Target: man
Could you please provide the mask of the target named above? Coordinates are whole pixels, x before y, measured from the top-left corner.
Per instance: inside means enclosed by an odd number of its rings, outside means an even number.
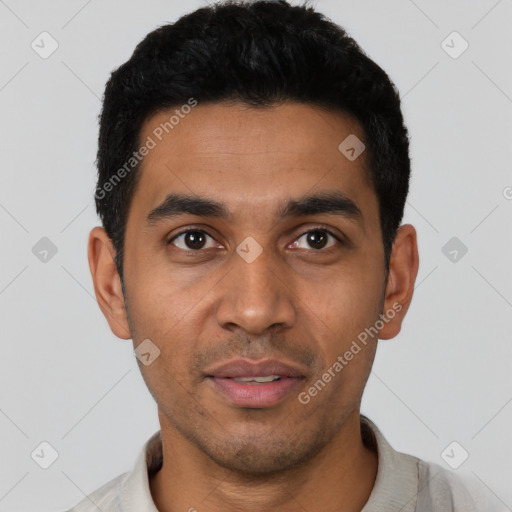
[[[470,494],[460,482],[440,467],[393,450],[374,423],[360,414],[361,397],[375,357],[378,340],[396,337],[411,302],[418,268],[416,233],[412,225],[401,225],[410,172],[407,134],[396,89],[384,71],[369,59],[344,30],[310,8],[281,2],[222,3],[196,11],[147,35],[127,62],[114,71],[106,87],[100,125],[96,205],[104,227],[91,230],[88,257],[98,303],[115,335],[132,340],[143,377],[157,404],[161,429],[146,442],[134,467],[85,498],[73,511],[267,511],[420,512],[473,510]]]

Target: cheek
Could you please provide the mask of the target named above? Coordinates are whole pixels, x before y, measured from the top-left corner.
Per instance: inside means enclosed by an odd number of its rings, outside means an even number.
[[[182,283],[182,278],[174,272],[166,271],[153,266],[150,272],[139,273],[131,282],[129,298],[130,308],[138,327],[142,327],[149,332],[158,333],[160,337],[175,329],[179,329],[188,316],[194,313],[194,308],[198,306],[202,296],[200,287],[194,286],[187,286]]]
[[[359,394],[362,383],[367,379],[375,354],[377,336],[370,336],[367,330],[374,326],[379,317],[383,288],[381,283],[384,277],[383,271],[367,265],[363,258],[359,263],[347,266],[350,270],[341,269],[331,275],[330,279],[317,283],[313,286],[304,286],[301,300],[303,313],[306,317],[305,325],[314,326],[315,345],[322,356],[325,366],[324,371],[330,369],[336,376],[333,380],[332,391],[344,389],[342,395],[347,399],[354,399]],[[339,362],[338,357],[342,357],[343,361]],[[337,366],[332,368],[337,361]]]
[[[368,334],[378,318],[379,292],[358,286],[341,286],[335,290],[318,297],[310,303],[315,305],[310,313],[310,322],[315,321],[320,330],[315,332],[317,350],[322,354],[324,365],[321,375],[317,375],[316,379],[320,378],[324,382],[329,382],[325,400],[331,402],[336,407],[347,407],[351,406],[358,401],[371,370],[376,351],[378,335],[372,336]],[[319,322],[313,318],[321,318],[323,322]]]
[[[172,404],[183,403],[193,391],[193,384],[191,380],[190,369],[194,354],[198,348],[196,342],[198,338],[196,331],[197,327],[187,322],[187,317],[175,322],[175,318],[168,315],[166,311],[162,311],[163,317],[155,309],[151,310],[136,328],[142,339],[149,338],[156,348],[158,355],[149,365],[138,364],[147,386],[159,404],[173,408]]]
[[[186,386],[184,381],[187,377],[186,371],[194,353],[197,348],[198,332],[201,326],[197,319],[197,313],[201,308],[201,296],[192,290],[182,290],[170,285],[164,279],[147,277],[132,283],[131,291],[128,291],[130,320],[135,346],[147,339],[151,340],[159,354],[153,363],[147,366],[142,365],[141,370],[150,389],[173,388],[179,393],[180,387],[176,380]]]
[[[357,334],[357,331],[366,328],[369,322],[373,323],[377,319],[383,290],[383,272],[377,272],[371,268],[356,269],[352,265],[349,270],[341,267],[332,273],[329,278],[318,282],[304,284],[301,296],[301,301],[313,315],[323,320],[325,327],[331,329],[333,335],[341,334],[343,339],[350,335]]]

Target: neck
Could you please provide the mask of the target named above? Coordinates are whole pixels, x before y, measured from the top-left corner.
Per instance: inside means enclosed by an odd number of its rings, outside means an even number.
[[[160,512],[195,511],[223,512],[236,511],[258,512],[278,509],[282,512],[294,512],[301,509],[311,511],[330,510],[340,512],[360,512],[370,495],[376,479],[378,462],[377,453],[362,442],[359,411],[355,411],[347,420],[330,443],[312,459],[297,467],[278,474],[258,476],[235,473],[218,465],[183,438],[172,428],[162,429],[163,464],[160,470],[150,478],[151,493],[156,506]]]

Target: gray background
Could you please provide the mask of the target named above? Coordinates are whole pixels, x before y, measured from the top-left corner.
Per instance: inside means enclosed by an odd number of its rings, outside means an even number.
[[[0,204],[1,251],[0,302],[2,336],[0,422],[0,509],[16,512],[65,510],[111,478],[130,469],[144,441],[159,428],[156,407],[140,375],[130,342],[117,339],[111,332],[95,301],[86,255],[87,233],[98,223],[93,204],[97,121],[104,86],[112,69],[126,60],[147,32],[206,2],[81,0],[47,2],[0,0],[0,138],[2,145]],[[455,472],[477,480],[496,510],[512,510],[511,465],[512,397],[510,321],[512,310],[512,184],[510,139],[512,132],[511,1],[320,0],[313,5],[346,28],[372,58],[388,72],[401,93],[406,123],[410,131],[413,175],[405,219],[418,229],[421,261],[414,300],[399,337],[381,342],[362,408],[396,448],[449,468],[440,453],[455,440],[470,456]],[[44,440],[54,447],[59,457],[48,469],[42,469],[30,456]],[[30,45],[46,30],[60,45],[53,54],[44,60]],[[32,249],[45,236],[58,250],[41,262]],[[446,37],[456,30],[470,45],[457,59],[450,56],[462,48],[460,39]],[[451,237],[457,237],[456,246],[442,250]],[[458,446],[450,453],[454,461],[463,453]],[[461,242],[469,251],[462,257]]]

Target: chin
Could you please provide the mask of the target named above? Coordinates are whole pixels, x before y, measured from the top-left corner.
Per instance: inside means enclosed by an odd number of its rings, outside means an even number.
[[[318,432],[300,439],[298,433],[277,437],[274,431],[274,436],[270,433],[263,437],[231,436],[219,444],[213,445],[205,441],[197,443],[200,449],[218,465],[228,470],[253,478],[258,476],[263,477],[288,471],[303,464],[315,456],[327,442],[319,437]]]

